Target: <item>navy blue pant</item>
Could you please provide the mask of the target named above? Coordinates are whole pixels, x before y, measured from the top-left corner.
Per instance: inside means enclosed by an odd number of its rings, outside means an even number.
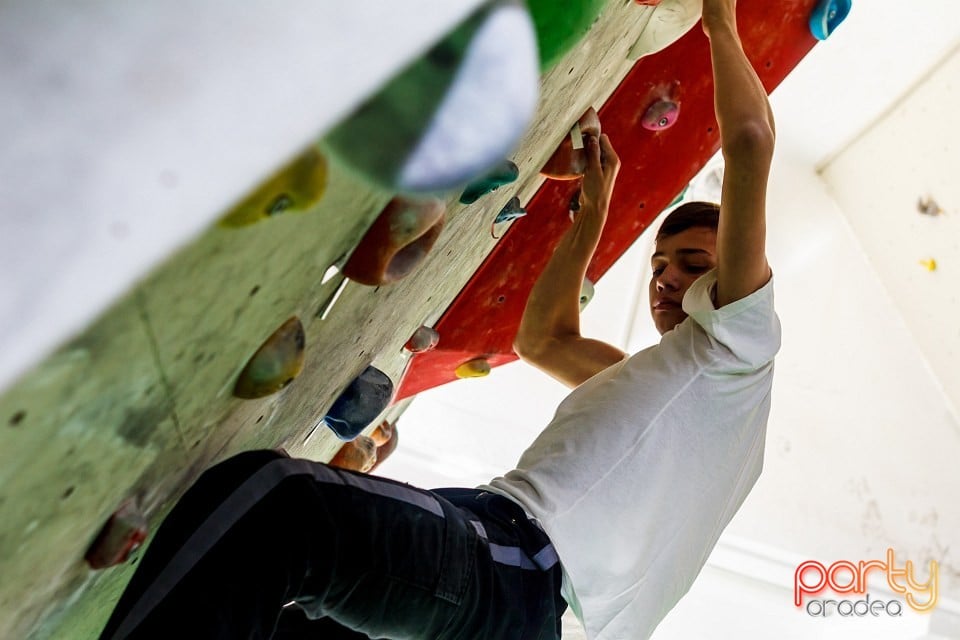
[[[205,472],[171,511],[152,541],[102,633],[101,639],[124,638],[301,638],[365,640],[369,638],[490,640],[505,639],[555,640],[560,638],[560,616],[566,606],[560,596],[560,567],[547,536],[527,519],[522,509],[506,498],[470,489],[420,490],[401,483],[332,468],[317,462],[289,458],[275,451],[253,451],[234,456]]]

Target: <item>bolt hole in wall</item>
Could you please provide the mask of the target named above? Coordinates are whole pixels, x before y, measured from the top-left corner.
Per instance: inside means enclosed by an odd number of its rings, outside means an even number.
[[[500,295],[497,299],[498,303],[502,303],[505,301],[505,297],[504,295]]]
[[[26,412],[21,410],[13,414],[9,420],[9,425],[12,427],[18,426],[26,417]]]

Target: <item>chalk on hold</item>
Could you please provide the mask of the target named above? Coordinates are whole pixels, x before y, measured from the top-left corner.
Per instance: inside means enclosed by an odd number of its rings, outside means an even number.
[[[505,160],[481,178],[468,184],[458,200],[462,204],[471,204],[482,196],[516,180],[519,176],[519,170],[516,164],[509,160]]]
[[[406,343],[404,348],[411,353],[419,353],[432,350],[438,343],[440,338],[439,334],[434,328],[426,326],[420,326],[413,334]]]
[[[294,316],[282,324],[258,349],[248,361],[238,377],[233,392],[236,397],[250,399],[262,397],[279,391],[300,374],[304,364],[305,336],[303,327],[298,317]]]
[[[315,148],[311,147],[302,153],[257,188],[220,220],[219,225],[223,227],[241,227],[250,225],[285,212],[303,212],[317,203],[324,193],[327,182],[327,163],[322,154]]]
[[[826,40],[848,15],[852,5],[852,0],[823,0],[814,8],[809,21],[809,27],[812,34],[819,40]]]
[[[358,377],[353,380],[334,402],[324,418],[324,422],[340,439],[348,441],[357,437],[389,404],[393,396],[394,384],[387,374],[372,366],[368,366]]]
[[[584,278],[581,288],[579,302],[580,311],[582,312],[593,298],[595,291],[594,284],[588,278]]]
[[[459,365],[455,370],[455,375],[459,378],[477,378],[489,375],[491,368],[488,361],[484,358],[477,358]]]
[[[539,46],[540,68],[545,71],[551,67],[587,34],[605,4],[605,0],[576,0],[564,2],[553,0],[527,0],[527,5],[531,13]]]
[[[653,131],[658,131],[667,129],[673,126],[676,122],[679,116],[679,104],[667,99],[662,99],[655,102],[648,107],[641,119],[641,126],[645,129]]]
[[[383,87],[324,138],[324,145],[339,159],[367,179],[387,189],[412,193],[437,192],[462,187],[510,154],[531,121],[538,101],[539,75],[536,39],[530,17],[522,2],[497,0],[484,4],[440,42]]]
[[[146,518],[133,499],[128,499],[111,515],[87,550],[84,557],[89,566],[94,569],[101,569],[117,565],[126,561],[130,554],[140,546],[148,535],[148,524]]]
[[[584,146],[582,136],[599,136],[601,132],[601,126],[598,114],[594,108],[590,107],[574,125],[570,135],[566,136],[553,154],[543,167],[540,172],[545,177],[558,180],[572,180],[582,176],[586,168],[587,162],[587,152]]]
[[[397,196],[384,209],[368,230],[343,267],[342,273],[352,280],[366,285],[377,286],[402,279],[421,263],[432,248],[444,226],[445,216],[445,204],[437,198],[419,199]]]

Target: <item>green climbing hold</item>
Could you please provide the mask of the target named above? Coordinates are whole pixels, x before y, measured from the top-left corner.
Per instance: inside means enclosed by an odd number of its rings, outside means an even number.
[[[577,44],[588,32],[604,6],[606,0],[579,0],[572,2],[558,2],[554,0],[527,0],[527,6],[532,18],[537,36],[541,71],[547,71],[565,54]]]

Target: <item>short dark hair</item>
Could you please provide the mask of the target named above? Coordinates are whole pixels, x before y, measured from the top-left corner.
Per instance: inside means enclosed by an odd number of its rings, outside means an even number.
[[[657,240],[678,234],[690,228],[701,227],[717,230],[718,226],[720,208],[718,204],[702,201],[693,201],[682,204],[667,216],[661,225],[656,236]]]

